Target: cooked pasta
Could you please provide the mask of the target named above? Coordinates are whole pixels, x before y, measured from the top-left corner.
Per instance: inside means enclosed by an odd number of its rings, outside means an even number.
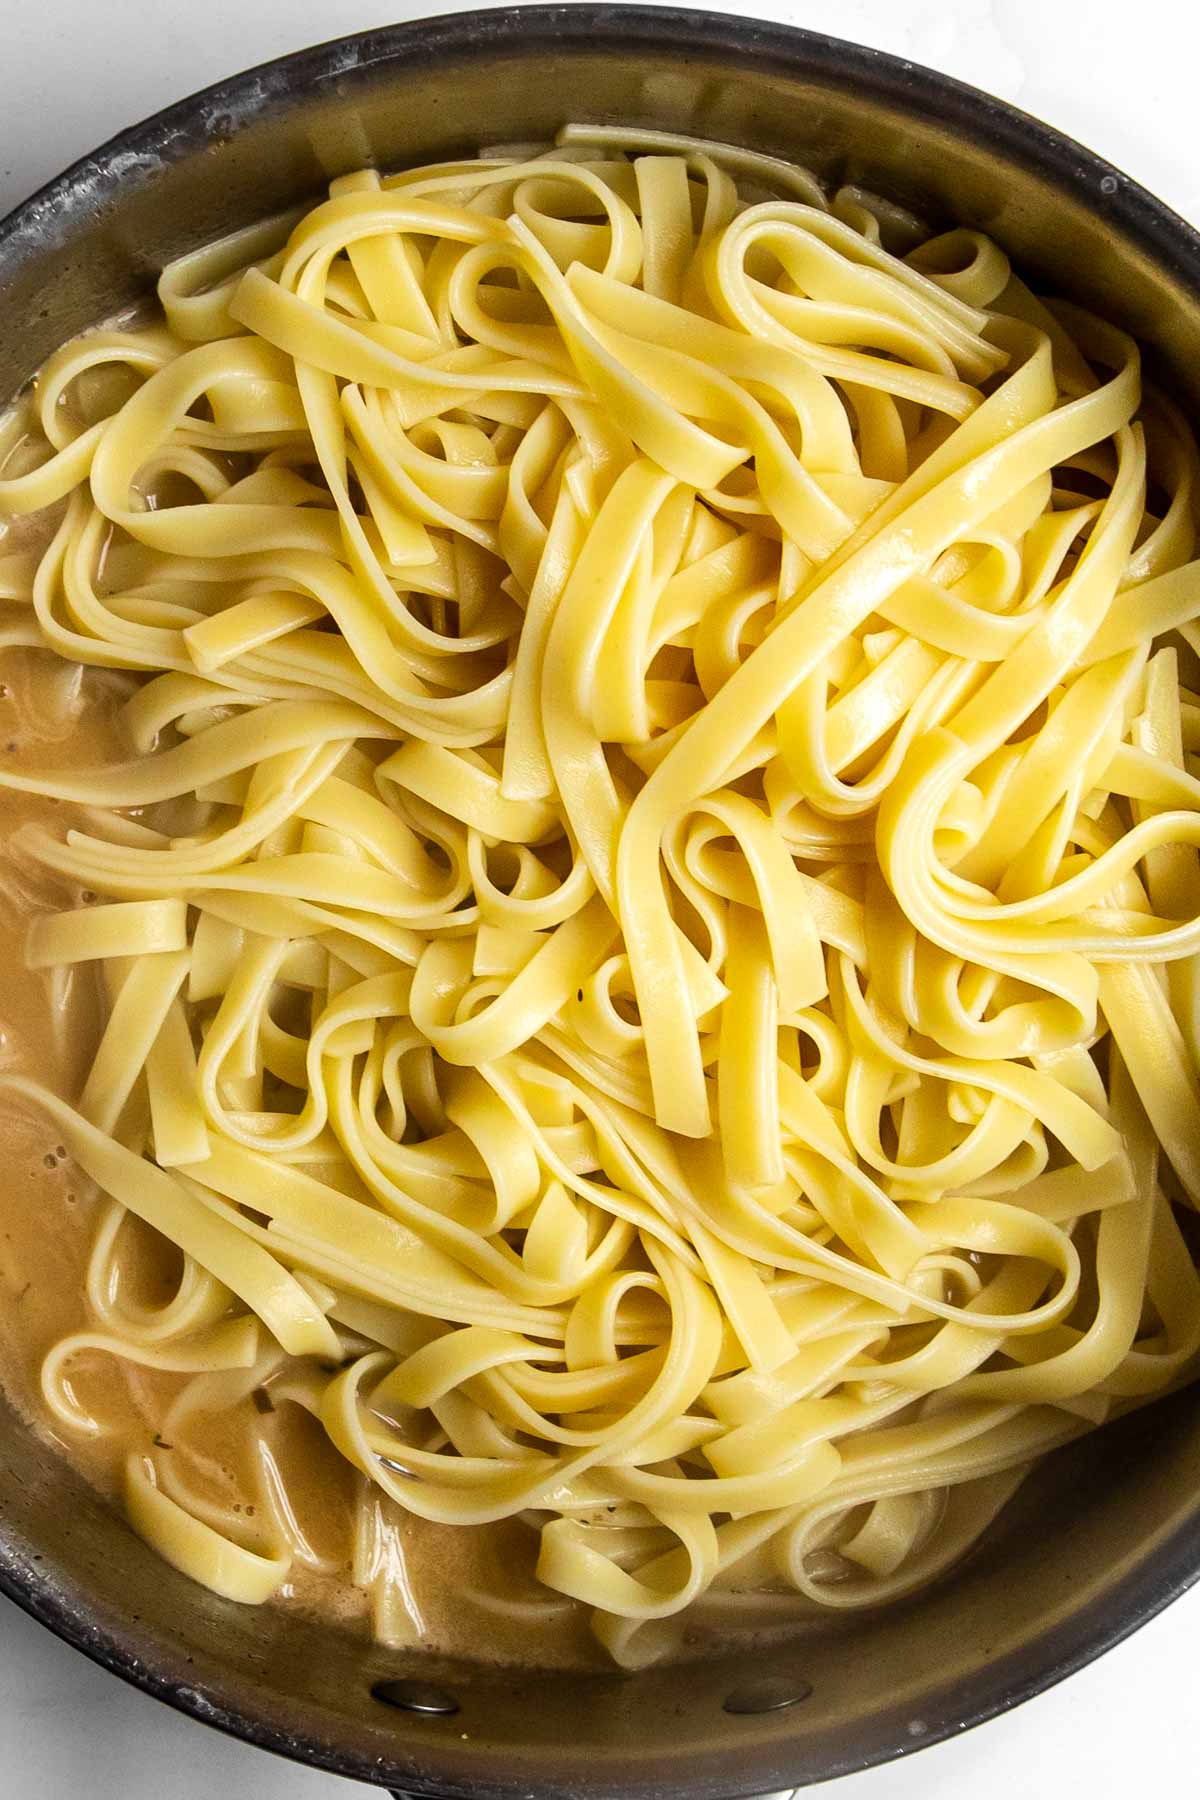
[[[85,333],[55,354],[10,417],[0,508],[46,519],[43,541],[0,557],[1,642],[87,667],[120,691],[124,756],[0,770],[0,785],[59,802],[11,837],[11,856],[61,885],[27,930],[30,968],[99,982],[106,1017],[81,1089],[69,1096],[9,1065],[4,1104],[41,1117],[100,1195],[84,1310],[42,1365],[44,1407],[72,1435],[112,1430],[70,1378],[79,1358],[163,1377],[169,1404],[128,1441],[123,1496],[131,1526],[178,1568],[236,1602],[267,1600],[308,1552],[265,1432],[286,1401],[359,1483],[352,1578],[377,1587],[405,1516],[465,1529],[522,1520],[543,1592],[586,1607],[601,1645],[627,1667],[679,1650],[688,1619],[875,1605],[931,1580],[977,1539],[1040,1455],[1196,1372],[1200,1289],[1179,1216],[1200,1202],[1200,573],[1194,438],[1119,329],[1028,291],[995,243],[962,228],[931,237],[903,212],[764,156],[656,133],[570,126],[557,142],[391,174],[342,176],[314,209],[186,256],[161,276],[159,320]],[[190,1426],[215,1412],[258,1469],[257,1509],[199,1482]],[[121,1262],[147,1233],[179,1253],[166,1299],[135,1306]]]

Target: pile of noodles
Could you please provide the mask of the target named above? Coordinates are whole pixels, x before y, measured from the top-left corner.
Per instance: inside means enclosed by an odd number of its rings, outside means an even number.
[[[520,1514],[539,1534],[539,1582],[591,1608],[597,1636],[626,1665],[670,1650],[693,1601],[737,1608],[762,1589],[828,1608],[877,1603],[930,1579],[979,1535],[1040,1454],[1194,1373],[1200,1345],[1200,1287],[1176,1214],[1200,1201],[1200,614],[1195,441],[1167,400],[1143,392],[1135,344],[1108,324],[1032,297],[988,239],[962,229],[923,242],[907,216],[765,157],[665,135],[570,127],[556,146],[337,182],[313,210],[186,256],[164,272],[158,324],[85,333],[51,358],[9,423],[0,510],[58,509],[45,553],[0,553],[1,641],[136,677],[122,709],[127,761],[0,776],[0,783],[74,804],[9,847],[97,901],[34,920],[30,965],[98,968],[109,1019],[80,1095],[6,1076],[7,1100],[40,1109],[104,1195],[87,1288],[91,1323],[50,1354],[42,1387],[61,1423],[101,1431],[70,1386],[72,1358],[97,1352],[181,1377],[162,1440],[130,1455],[124,1496],[132,1525],[177,1567],[237,1601],[265,1600],[305,1553],[277,1480],[254,1517],[191,1490],[187,1420],[219,1406],[251,1443],[270,1426],[251,1394],[307,1408],[375,1497],[425,1519],[470,1527]],[[174,1297],[142,1309],[120,1299],[130,1214],[183,1252]]]

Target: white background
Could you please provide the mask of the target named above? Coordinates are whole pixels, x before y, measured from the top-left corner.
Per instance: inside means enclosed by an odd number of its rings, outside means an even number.
[[[766,15],[904,54],[989,89],[1084,140],[1200,225],[1200,141],[1196,133],[1196,69],[1200,54],[1200,8],[1188,0],[807,0],[791,5],[725,0],[725,11]],[[0,0],[0,213],[113,132],[214,79],[309,43],[394,21],[404,10],[350,0]],[[1062,1793],[1102,1800],[1143,1792],[1177,1800],[1196,1793],[1200,1727],[1195,1674],[1200,1633],[1199,1589],[1128,1643],[1054,1692],[951,1744],[832,1786],[829,1800],[1009,1800]],[[221,1792],[243,1800],[346,1800],[368,1790],[268,1758],[171,1712],[94,1667],[0,1600],[0,1795],[16,1800],[208,1800]],[[418,0],[411,15],[454,10],[433,0]]]

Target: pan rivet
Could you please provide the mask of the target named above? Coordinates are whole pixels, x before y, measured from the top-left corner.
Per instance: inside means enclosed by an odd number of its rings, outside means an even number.
[[[735,1715],[758,1714],[782,1709],[806,1700],[813,1692],[811,1684],[796,1678],[766,1677],[745,1684],[733,1690],[723,1702],[724,1711]]]
[[[448,1690],[432,1682],[416,1679],[390,1679],[376,1682],[370,1690],[374,1698],[387,1705],[418,1714],[445,1716],[456,1714],[459,1710],[459,1702]]]

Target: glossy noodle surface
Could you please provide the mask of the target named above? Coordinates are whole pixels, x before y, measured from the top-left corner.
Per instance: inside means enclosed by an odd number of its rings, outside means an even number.
[[[1200,611],[1195,440],[1167,397],[1143,385],[1136,345],[1109,324],[1034,297],[986,237],[927,231],[893,206],[748,152],[660,135],[571,126],[555,147],[504,147],[464,163],[343,177],[307,215],[269,223],[168,267],[155,320],[92,331],[59,350],[9,415],[0,444],[0,635],[14,728],[0,765],[6,994],[0,1096],[12,1166],[0,1320],[10,1383],[98,1478],[116,1481],[131,1526],[175,1566],[233,1600],[369,1606],[382,1639],[554,1662],[602,1655],[630,1667],[739,1631],[893,1599],[953,1565],[1046,1451],[1192,1376],[1200,1349],[1200,1291],[1185,1224],[1200,1199]]]

